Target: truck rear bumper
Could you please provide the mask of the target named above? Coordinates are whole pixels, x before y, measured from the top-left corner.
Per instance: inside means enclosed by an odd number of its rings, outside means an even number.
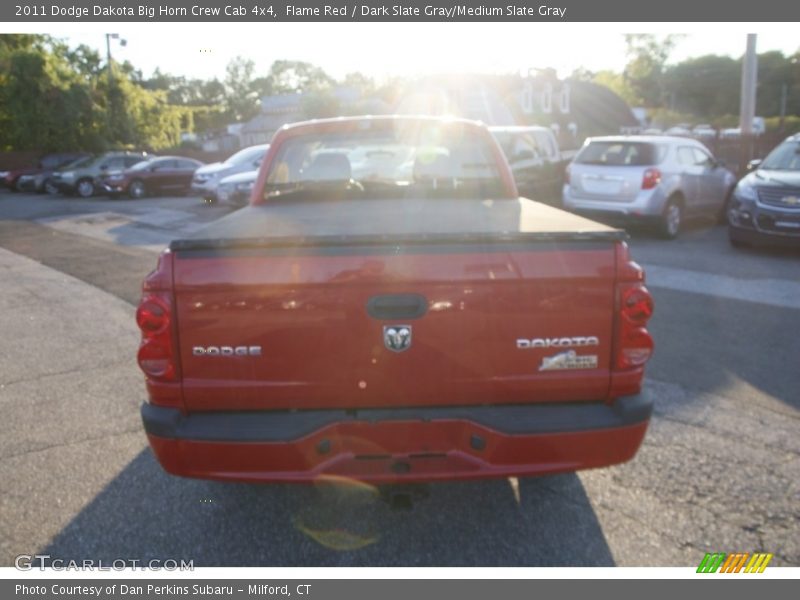
[[[606,466],[631,460],[643,440],[652,410],[652,401],[643,394],[618,399],[612,404],[585,403],[394,409],[281,411],[181,414],[179,410],[144,404],[141,415],[152,448],[164,469],[174,475],[221,480],[265,482],[310,482],[322,477],[341,477],[376,483],[528,476]]]

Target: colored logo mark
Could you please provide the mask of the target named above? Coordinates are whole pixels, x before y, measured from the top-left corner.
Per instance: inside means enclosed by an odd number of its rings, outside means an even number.
[[[773,556],[771,553],[734,553],[730,554],[722,553],[706,553],[699,565],[696,572],[699,573],[737,573],[741,572],[746,573],[763,573]]]

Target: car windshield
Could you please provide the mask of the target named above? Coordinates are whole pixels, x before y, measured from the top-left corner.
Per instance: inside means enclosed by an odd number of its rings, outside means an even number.
[[[795,171],[800,170],[800,142],[784,142],[772,151],[764,160],[760,166],[761,169],[774,170],[788,170]]]
[[[249,147],[251,148],[246,148],[234,154],[224,161],[228,165],[236,166],[250,162],[254,162],[262,159],[267,149],[266,147]]]
[[[383,198],[426,197],[436,196],[481,198],[500,197],[504,195],[504,189],[492,150],[491,140],[479,135],[472,129],[453,123],[446,125],[413,122],[398,124],[392,128],[376,127],[345,133],[309,134],[291,138],[282,144],[270,168],[264,193],[265,198],[290,195],[294,200],[300,196],[328,198],[357,197]]]
[[[657,164],[660,160],[662,152],[658,152],[654,144],[635,142],[595,141],[585,146],[576,157],[575,162],[579,164],[615,166],[643,166]]]

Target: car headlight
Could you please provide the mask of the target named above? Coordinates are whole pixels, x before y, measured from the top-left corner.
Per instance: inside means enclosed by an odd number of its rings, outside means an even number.
[[[235,185],[236,191],[241,192],[251,192],[254,186],[254,182],[241,182]]]
[[[64,179],[72,179],[75,177],[75,173],[76,172],[72,171],[61,172],[61,177]]]
[[[755,201],[756,199],[756,188],[750,183],[745,180],[741,180],[734,189],[734,193],[739,199]]]

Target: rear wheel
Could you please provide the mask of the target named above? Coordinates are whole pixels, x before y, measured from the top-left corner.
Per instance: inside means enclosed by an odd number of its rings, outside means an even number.
[[[130,197],[134,199],[142,199],[145,195],[146,191],[144,183],[140,180],[133,180],[129,186],[128,192]]]
[[[667,203],[662,214],[659,224],[659,232],[660,236],[666,239],[674,239],[679,235],[682,224],[683,212],[682,202],[677,198],[673,196]]]
[[[87,198],[93,196],[95,191],[95,187],[93,181],[90,179],[83,179],[78,182],[76,187],[76,191],[79,196],[83,198]]]

